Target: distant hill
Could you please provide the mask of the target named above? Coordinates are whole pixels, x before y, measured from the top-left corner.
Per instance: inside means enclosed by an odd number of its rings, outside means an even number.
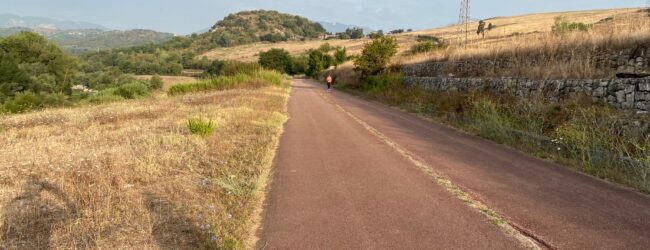
[[[87,22],[69,21],[63,21],[49,18],[41,17],[26,17],[10,14],[0,14],[0,28],[12,28],[21,27],[33,29],[48,30],[59,30],[82,29],[87,29],[110,30],[103,26],[96,24]]]
[[[202,34],[193,44],[201,48],[220,47],[228,47],[264,41],[269,42],[275,42],[299,40],[318,38],[323,35],[326,31],[319,23],[313,22],[306,18],[294,15],[286,14],[275,11],[258,10],[256,11],[245,11],[229,15],[214,25],[209,32]]]
[[[364,33],[368,33],[376,31],[368,27],[364,27],[362,26],[345,24],[341,23],[331,22],[320,21],[317,23],[320,23],[326,31],[334,34],[337,33],[344,32],[349,28],[354,28],[356,27],[364,29]]]
[[[0,38],[3,37],[9,36],[22,31],[32,31],[31,29],[22,27],[14,27],[12,28],[0,28]]]
[[[106,31],[98,29],[55,30],[51,30],[45,31],[37,29],[32,29],[19,27],[9,28],[0,29],[0,37],[8,36],[23,31],[32,31],[43,35],[55,42],[68,51],[74,53],[79,53],[87,51],[92,51],[127,47],[153,43],[160,43],[169,40],[175,36],[170,33],[165,33],[148,30],[134,29],[136,30],[119,31],[115,30],[111,31]]]
[[[91,50],[98,50],[118,48],[122,48],[152,43],[160,43],[168,40],[174,37],[173,34],[140,29],[123,31],[79,30],[67,30],[48,35],[48,38],[61,45],[64,49],[75,52],[81,52]]]

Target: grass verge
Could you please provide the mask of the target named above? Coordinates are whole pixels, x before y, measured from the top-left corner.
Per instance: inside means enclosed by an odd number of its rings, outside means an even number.
[[[255,210],[259,207],[283,123],[287,118],[286,104],[290,90],[280,82],[258,84],[259,88],[236,88],[231,85],[227,91],[195,93],[179,96],[143,99],[67,109],[53,109],[30,113],[0,117],[0,199],[0,249],[44,249],[98,248],[121,249],[141,248],[188,249],[242,249],[252,233],[250,224],[254,223]],[[213,121],[213,134],[204,136],[194,136],[188,127],[188,119],[202,117]]]
[[[168,96],[175,96],[189,93],[216,90],[223,90],[237,88],[255,88],[269,85],[278,86],[282,86],[286,80],[284,76],[274,71],[262,70],[255,70],[255,71],[243,73],[239,73],[227,76],[221,76],[214,78],[192,83],[180,84],[171,87],[167,90]]]

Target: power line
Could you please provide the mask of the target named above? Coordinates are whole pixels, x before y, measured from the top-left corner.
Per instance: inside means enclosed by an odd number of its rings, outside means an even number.
[[[459,39],[460,43],[465,45],[468,43],[469,35],[469,25],[471,21],[470,14],[470,0],[461,0],[461,4],[459,18],[460,34]],[[463,39],[463,34],[464,36],[464,42]]]

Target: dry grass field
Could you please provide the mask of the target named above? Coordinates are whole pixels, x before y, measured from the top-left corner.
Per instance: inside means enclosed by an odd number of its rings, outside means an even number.
[[[75,248],[120,249],[243,249],[253,227],[275,150],[287,113],[288,87],[272,87],[253,88],[191,94],[173,97],[155,95],[151,98],[75,108],[51,109],[32,113],[0,117],[0,249],[71,249]],[[208,136],[193,135],[188,128],[188,120],[196,118],[213,121],[214,133]]]
[[[248,62],[257,62],[260,51],[261,52],[267,51],[273,48],[281,48],[286,50],[292,54],[296,55],[304,53],[311,49],[315,49],[326,43],[328,43],[333,46],[338,46],[345,47],[350,55],[360,54],[363,48],[363,45],[371,40],[365,37],[364,39],[350,40],[337,40],[339,39],[325,40],[295,41],[289,42],[271,43],[265,42],[225,48],[218,48],[207,52],[199,56],[200,57],[206,56],[210,60],[220,59],[221,60],[232,60]],[[400,35],[396,37],[399,43],[403,45],[413,44],[416,40],[416,36],[406,35]],[[405,52],[409,47],[407,46],[401,46],[400,51]]]
[[[592,49],[598,46],[609,46],[613,47],[624,46],[628,43],[650,38],[650,19],[647,12],[641,9],[618,9],[614,10],[585,11],[558,13],[550,13],[529,15],[505,18],[497,18],[486,20],[486,22],[495,24],[497,28],[487,32],[484,38],[473,33],[469,35],[469,43],[463,47],[458,47],[459,34],[457,26],[418,32],[414,34],[444,37],[448,41],[456,41],[447,50],[435,51],[431,53],[412,56],[404,56],[399,59],[400,63],[410,63],[434,60],[450,60],[472,58],[488,56],[494,56],[518,50],[522,51],[527,50],[537,51],[552,50],[562,46],[577,49],[583,48]],[[587,32],[576,32],[562,36],[551,33],[556,17],[564,16],[568,22],[576,22],[595,26]],[[473,23],[470,27],[476,27],[478,23]]]
[[[624,43],[641,39],[646,39],[650,32],[647,14],[638,9],[612,9],[608,10],[598,10],[533,14],[509,17],[494,17],[485,21],[494,24],[496,28],[486,33],[485,38],[476,35],[477,22],[470,24],[469,43],[462,47],[458,46],[460,37],[464,38],[457,25],[394,35],[400,46],[400,54],[394,60],[396,64],[405,64],[436,60],[459,60],[476,57],[497,56],[514,51],[519,51],[525,54],[532,50],[555,50],[559,53],[564,53],[563,49],[567,47],[572,48],[584,47],[589,48],[602,45],[608,46],[612,43]],[[274,48],[283,48],[293,54],[299,54],[318,47],[325,43],[329,43],[334,46],[342,46],[348,48],[348,53],[354,55],[360,53],[363,45],[369,39],[357,40],[317,40],[302,42],[289,42],[273,44],[269,43],[260,43],[235,47],[214,49],[202,55],[212,59],[251,61],[256,61],[259,53]],[[567,21],[594,24],[604,19],[612,18],[606,25],[599,25],[591,31],[587,33],[558,38],[550,33],[555,20],[558,16],[564,16]],[[435,36],[441,38],[451,46],[446,49],[413,56],[406,53],[417,40],[418,35]],[[556,68],[572,70],[565,65],[556,63]],[[570,62],[576,67],[583,67],[581,62]],[[582,74],[589,75],[589,71]]]

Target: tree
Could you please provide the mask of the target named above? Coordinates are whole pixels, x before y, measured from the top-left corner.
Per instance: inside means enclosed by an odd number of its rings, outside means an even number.
[[[370,33],[369,36],[372,39],[376,39],[380,37],[383,37],[384,35],[384,34],[383,30],[378,30],[378,31]]]
[[[485,35],[485,27],[486,23],[482,20],[480,22],[479,20],[479,25],[477,29],[477,35],[482,35],[484,39]]]
[[[308,67],[306,71],[306,74],[311,77],[318,75],[321,71],[330,67],[331,66],[335,65],[335,58],[327,53],[322,47],[321,49],[309,50],[309,56]]]
[[[0,41],[0,48],[4,49],[9,54],[13,56],[19,64],[26,63],[42,63],[46,64],[50,61],[64,54],[62,50],[55,44],[50,42],[45,37],[32,32],[24,31],[5,38]]]
[[[348,33],[344,32],[340,32],[342,33],[337,33],[338,38],[342,40],[347,40],[351,39],[351,37]]]
[[[72,83],[72,79],[74,75],[78,69],[78,63],[76,59],[70,56],[62,54],[63,55],[58,56],[53,60],[48,63],[49,72],[55,76],[57,84],[59,89],[69,94],[71,93],[70,87]]]
[[[0,49],[0,103],[3,103],[5,98],[14,96],[18,92],[26,90],[28,83],[29,79],[26,73],[21,69],[13,56],[7,53]]]
[[[383,71],[388,65],[392,57],[397,53],[398,45],[396,39],[392,37],[381,36],[366,44],[363,49],[361,56],[355,61],[355,71],[361,72],[362,78],[377,74]]]
[[[5,58],[14,58],[12,59],[6,59],[9,63],[4,67],[13,67],[11,65],[16,64],[25,74],[29,76],[28,80],[12,83],[14,86],[10,88],[6,86],[3,88],[7,91],[20,92],[31,90],[32,91],[63,92],[70,94],[72,81],[74,77],[78,72],[78,63],[77,59],[65,53],[55,44],[49,41],[41,35],[31,32],[21,32],[0,40],[0,48],[3,52]],[[54,77],[55,81],[49,81]]]
[[[355,27],[353,28],[347,28],[345,32],[341,33],[339,33],[339,38],[342,39],[359,39],[364,37],[364,30],[361,28]]]
[[[292,73],[292,59],[290,55],[286,50],[282,49],[272,49],[265,52],[260,53],[259,58],[259,63],[263,68],[274,70],[285,73]]]
[[[308,76],[313,77],[319,74],[325,67],[324,68],[323,56],[323,52],[319,50],[310,50],[309,55],[308,67],[306,73]]]

